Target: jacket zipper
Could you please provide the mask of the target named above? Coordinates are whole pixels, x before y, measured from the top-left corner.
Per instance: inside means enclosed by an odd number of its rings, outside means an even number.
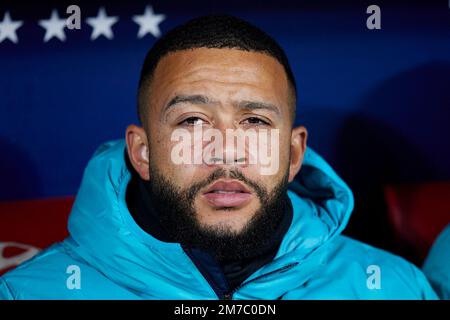
[[[222,299],[225,300],[232,300],[233,298],[234,293],[239,290],[243,287],[253,282],[277,273],[281,273],[286,271],[299,264],[299,262],[294,262],[286,265],[282,267],[267,273],[259,276],[251,280],[245,282],[245,281],[231,291],[222,295]]]

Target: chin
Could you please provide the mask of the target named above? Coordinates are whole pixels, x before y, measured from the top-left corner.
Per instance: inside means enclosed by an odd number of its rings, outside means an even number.
[[[246,207],[241,209],[218,209],[207,210],[211,212],[201,217],[197,220],[201,223],[200,224],[209,228],[215,228],[223,230],[228,230],[237,233],[241,232],[248,223],[255,213],[249,215],[246,211]]]

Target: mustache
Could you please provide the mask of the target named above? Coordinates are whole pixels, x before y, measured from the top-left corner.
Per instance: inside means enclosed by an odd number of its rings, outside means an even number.
[[[218,168],[213,172],[204,180],[193,184],[188,190],[187,195],[188,200],[193,200],[200,190],[206,187],[215,181],[222,178],[230,178],[238,180],[243,183],[250,187],[257,194],[260,199],[267,198],[267,193],[257,182],[253,181],[248,178],[241,172],[238,169],[226,170],[222,168]]]

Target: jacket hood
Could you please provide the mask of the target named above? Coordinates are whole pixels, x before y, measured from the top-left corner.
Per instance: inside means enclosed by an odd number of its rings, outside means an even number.
[[[126,188],[132,176],[126,166],[124,154],[126,146],[124,139],[106,143],[99,147],[87,165],[69,220],[68,227],[70,236],[65,242],[74,254],[79,256],[96,269],[115,282],[147,298],[155,297],[162,294],[169,299],[207,299],[216,298],[214,292],[203,278],[179,244],[160,241],[143,231],[133,220],[128,210],[125,199]],[[273,261],[262,267],[247,279],[248,285],[241,288],[237,293],[243,298],[260,298],[257,294],[270,298],[276,298],[307,281],[314,273],[326,264],[328,254],[333,238],[340,234],[348,222],[353,206],[353,196],[349,188],[323,159],[308,147],[305,154],[304,162],[295,182],[289,185],[288,195],[292,203],[293,211],[293,218],[290,226]],[[278,283],[267,290],[267,280]]]

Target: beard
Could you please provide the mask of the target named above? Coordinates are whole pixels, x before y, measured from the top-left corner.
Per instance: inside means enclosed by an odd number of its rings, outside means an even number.
[[[286,212],[289,200],[287,195],[288,177],[288,171],[270,193],[256,182],[247,178],[237,169],[227,171],[221,168],[214,171],[208,178],[196,183],[185,189],[181,189],[164,176],[155,168],[150,166],[150,180],[147,189],[153,205],[158,215],[161,225],[174,242],[178,242],[182,245],[207,251],[219,262],[227,262],[250,258],[264,253],[271,244],[271,240]],[[194,207],[195,200],[201,190],[220,178],[230,178],[238,180],[251,187],[258,197],[261,207],[254,213],[252,217],[239,232],[234,230],[226,224],[208,225],[200,223]]]

